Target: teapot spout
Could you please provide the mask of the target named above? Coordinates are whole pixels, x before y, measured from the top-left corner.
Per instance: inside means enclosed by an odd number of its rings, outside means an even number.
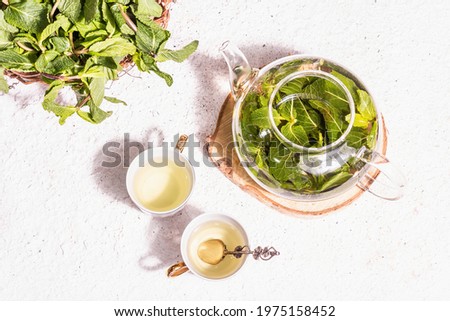
[[[230,85],[232,93],[235,98],[239,97],[240,94],[247,83],[251,80],[253,73],[252,69],[246,58],[242,52],[234,45],[229,41],[224,42],[220,48],[220,52],[221,52],[227,64],[229,69]]]

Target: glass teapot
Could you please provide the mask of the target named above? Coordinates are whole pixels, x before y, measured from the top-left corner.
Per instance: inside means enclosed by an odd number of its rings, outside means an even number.
[[[395,200],[402,196],[406,178],[384,156],[386,144],[386,131],[383,119],[370,94],[361,81],[347,69],[330,60],[315,56],[305,55],[294,55],[279,59],[260,69],[251,68],[246,58],[239,49],[227,41],[219,48],[229,68],[231,90],[235,100],[232,128],[236,152],[242,165],[253,180],[269,192],[281,197],[296,201],[318,202],[338,197],[357,187],[364,191],[368,191],[384,199]]]

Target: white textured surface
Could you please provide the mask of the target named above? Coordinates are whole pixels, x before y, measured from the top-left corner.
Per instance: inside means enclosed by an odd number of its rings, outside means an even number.
[[[173,6],[170,28],[174,35],[171,45],[180,45],[192,39],[200,39],[199,51],[185,64],[166,63],[163,69],[174,74],[175,84],[169,89],[158,77],[142,75],[142,79],[124,77],[108,91],[129,102],[129,107],[117,107],[113,116],[100,126],[87,125],[74,117],[61,127],[55,118],[40,108],[43,87],[17,85],[8,96],[0,96],[0,193],[0,299],[361,299],[450,299],[450,158],[449,135],[450,113],[450,43],[448,35],[449,2],[397,1],[210,1],[184,1]],[[315,219],[297,218],[281,214],[263,205],[234,186],[215,169],[204,166],[197,169],[197,187],[183,216],[161,220],[149,218],[132,206],[124,187],[124,169],[102,169],[102,146],[110,140],[120,141],[127,131],[133,140],[142,142],[163,136],[169,142],[177,132],[194,133],[202,141],[213,129],[219,108],[227,93],[227,70],[216,49],[227,39],[233,40],[247,54],[251,63],[258,66],[290,53],[303,52],[330,57],[355,71],[371,90],[384,114],[390,133],[388,154],[408,176],[409,184],[408,195],[398,202],[383,201],[368,194],[344,210]],[[207,282],[189,275],[170,280],[165,277],[165,268],[179,259],[178,243],[183,228],[190,219],[202,212],[223,212],[236,217],[245,227],[253,244],[271,244],[282,252],[282,256],[265,263],[248,261],[242,272],[227,282]],[[200,148],[196,153],[197,160],[202,156]]]

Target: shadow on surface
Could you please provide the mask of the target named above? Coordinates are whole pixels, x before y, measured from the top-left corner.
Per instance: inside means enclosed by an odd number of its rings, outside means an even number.
[[[138,263],[141,268],[148,271],[154,271],[168,268],[171,265],[182,260],[180,250],[181,237],[184,230],[191,220],[200,214],[202,212],[197,208],[188,204],[182,211],[181,213],[171,217],[163,218],[152,218],[149,224],[148,233],[148,242],[149,248],[146,254],[139,259]]]
[[[115,200],[123,202],[131,207],[135,207],[127,192],[126,185],[126,176],[128,167],[130,163],[139,153],[148,148],[150,142],[154,146],[160,146],[164,140],[163,132],[158,128],[152,128],[147,131],[146,137],[140,141],[133,140],[132,138],[128,138],[128,144],[126,137],[118,137],[105,143],[103,148],[99,150],[94,159],[93,166],[92,176],[94,176],[98,186],[102,192],[106,194]],[[103,150],[109,143],[108,151]]]
[[[228,68],[218,49],[217,54],[213,57],[200,53],[194,55],[191,60],[191,64],[197,76],[197,80],[201,89],[198,93],[195,102],[194,111],[196,122],[196,138],[201,141],[202,150],[208,136],[212,134],[216,126],[216,122],[222,105],[229,91]],[[253,67],[264,66],[273,61],[286,56],[301,53],[292,49],[271,45],[259,44],[261,45],[244,46],[239,49],[246,55],[249,62]],[[225,86],[227,91],[222,90]]]
[[[45,92],[48,88],[48,85],[41,83],[34,83],[26,85],[22,83],[15,79],[10,79],[9,77],[8,82],[10,88],[10,92],[7,95],[11,97],[15,104],[14,105],[20,109],[24,109],[31,105],[38,104],[42,103]]]

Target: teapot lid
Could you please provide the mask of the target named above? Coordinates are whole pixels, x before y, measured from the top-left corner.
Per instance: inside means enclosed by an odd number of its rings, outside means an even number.
[[[331,74],[320,70],[302,70],[290,74],[278,82],[270,97],[268,107],[269,109],[268,116],[275,134],[284,143],[300,152],[315,154],[323,152],[330,151],[343,143],[350,132],[353,126],[355,118],[355,104],[349,89],[338,78]],[[338,128],[337,124],[335,129],[337,132],[325,145],[316,147],[308,141],[303,141],[295,135],[295,130],[293,129],[282,132],[277,124],[274,111],[279,115],[289,110],[291,121],[295,123],[300,122],[304,123],[308,122],[312,125],[320,126],[314,123],[307,113],[298,116],[295,111],[296,105],[302,109],[306,108],[303,102],[305,100],[313,101],[315,107],[322,110],[325,115],[324,118],[329,118],[333,119],[332,109],[336,108],[335,99],[340,100],[340,112],[345,113],[348,119],[348,123]],[[318,80],[323,80],[323,92],[318,86],[311,88],[306,92],[297,85],[300,83],[311,83]],[[322,132],[322,137],[327,138],[330,128],[325,128]],[[310,119],[301,119],[302,116]]]

